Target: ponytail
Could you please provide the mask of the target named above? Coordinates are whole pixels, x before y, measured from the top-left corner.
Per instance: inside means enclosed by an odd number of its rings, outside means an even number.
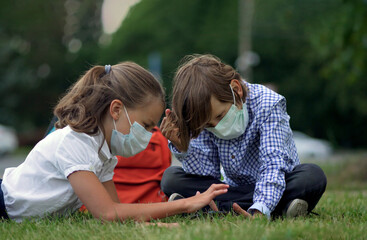
[[[62,128],[68,125],[74,130],[80,132],[86,132],[94,134],[98,131],[98,121],[95,114],[91,113],[88,108],[92,102],[95,103],[100,99],[93,98],[100,87],[104,87],[98,83],[100,77],[104,72],[104,68],[101,66],[96,66],[91,69],[83,76],[72,86],[70,88],[68,92],[59,102],[57,106],[54,111],[54,114],[58,117],[58,121],[55,125],[56,128]],[[98,111],[98,109],[94,109],[94,111]]]
[[[115,99],[120,99],[127,108],[133,108],[139,105],[143,105],[150,101],[150,97],[157,97],[161,99],[163,105],[165,96],[163,88],[153,75],[137,64],[130,62],[124,62],[119,64],[111,66],[107,72],[103,66],[95,66],[89,70],[73,85],[69,88],[65,96],[59,102],[55,108],[54,113],[59,120],[55,125],[57,129],[62,128],[68,125],[75,131],[90,134],[97,134],[100,128],[104,134],[104,129],[102,123],[102,119],[107,112],[111,102]]]

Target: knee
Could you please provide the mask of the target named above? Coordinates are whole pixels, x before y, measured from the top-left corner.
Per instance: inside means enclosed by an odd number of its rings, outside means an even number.
[[[161,188],[164,193],[168,196],[177,191],[177,186],[180,184],[177,184],[178,176],[181,171],[183,171],[181,167],[174,166],[170,166],[172,167],[167,168],[163,174],[161,182]]]
[[[327,184],[327,180],[326,176],[324,172],[318,165],[309,163],[310,164],[303,164],[306,172],[307,172],[310,179],[309,179],[311,183],[319,186],[321,190],[322,189],[325,190]]]

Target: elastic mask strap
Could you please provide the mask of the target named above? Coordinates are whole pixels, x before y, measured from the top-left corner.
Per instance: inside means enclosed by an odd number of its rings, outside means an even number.
[[[113,121],[115,130],[117,130],[114,118]]]
[[[232,85],[229,85],[233,96],[234,105],[236,105],[235,101],[235,97],[234,92],[231,86]],[[243,102],[242,99],[240,99],[242,104],[243,106]]]
[[[236,105],[235,101],[235,97],[234,92],[230,84],[229,84],[233,97],[234,105]]]
[[[130,126],[132,126],[129,116],[125,107],[124,105],[124,109],[129,122]]]

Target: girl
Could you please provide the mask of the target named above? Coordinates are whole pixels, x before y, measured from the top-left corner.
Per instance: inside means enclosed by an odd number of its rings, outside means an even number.
[[[311,164],[300,164],[293,139],[288,116],[286,112],[286,101],[284,97],[260,85],[248,83],[242,80],[239,74],[230,66],[221,62],[218,58],[210,55],[197,55],[187,57],[186,62],[180,67],[175,75],[172,102],[172,110],[166,109],[166,115],[161,124],[162,133],[170,140],[170,149],[183,164],[183,168],[177,167],[170,167],[164,173],[161,184],[164,193],[172,199],[193,196],[196,190],[202,190],[214,183],[226,183],[230,185],[227,194],[216,197],[219,209],[229,211],[232,207],[239,212],[248,216],[247,212],[240,208],[247,209],[250,214],[261,214],[277,216],[284,214],[288,216],[294,216],[304,215],[313,209],[324,192],[326,185],[326,179],[324,173],[318,166]]]
[[[127,157],[137,154],[146,148],[150,140],[152,128],[157,124],[164,109],[164,92],[158,81],[147,71],[133,62],[125,62],[112,66],[96,66],[91,69],[75,83],[57,105],[54,111],[59,120],[56,124],[56,130],[38,143],[26,158],[25,162],[16,168],[9,168],[5,170],[0,193],[0,217],[21,221],[27,218],[40,218],[50,215],[66,215],[78,209],[84,204],[94,217],[107,221],[133,219],[140,221],[147,221],[151,219],[162,218],[175,214],[195,211],[210,203],[213,198],[227,191],[228,186],[223,184],[213,185],[203,193],[179,202],[174,202],[150,204],[120,204],[117,195],[115,187],[112,180],[114,168],[117,162],[115,155],[119,155]]]

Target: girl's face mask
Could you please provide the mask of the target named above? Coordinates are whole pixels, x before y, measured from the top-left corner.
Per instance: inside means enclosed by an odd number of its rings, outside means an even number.
[[[243,134],[247,127],[249,120],[248,111],[246,105],[242,103],[242,109],[238,109],[235,104],[235,96],[232,88],[230,84],[231,92],[232,90],[233,99],[234,103],[226,114],[219,122],[215,127],[209,128],[205,128],[216,136],[221,139],[225,139],[226,140],[236,138]]]
[[[152,133],[148,131],[142,126],[139,123],[135,122],[132,125],[125,106],[124,107],[125,113],[128,119],[130,126],[130,133],[125,135],[118,131],[117,132],[116,126],[114,118],[113,120],[115,129],[112,130],[111,141],[111,152],[113,155],[117,155],[125,157],[129,157],[135,155],[140,152],[144,150],[148,145],[152,135]]]

